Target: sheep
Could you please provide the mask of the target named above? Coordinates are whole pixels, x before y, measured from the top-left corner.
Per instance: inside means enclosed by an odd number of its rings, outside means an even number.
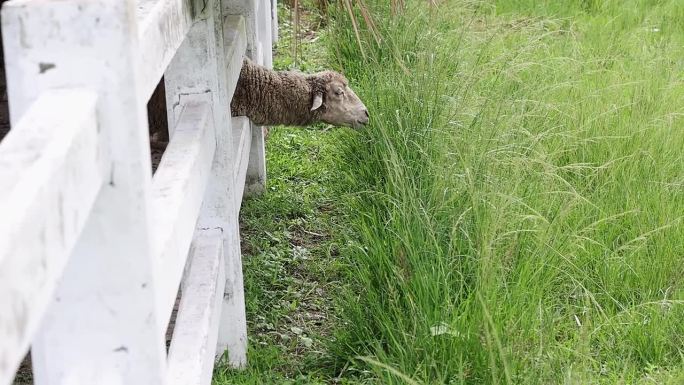
[[[319,122],[323,122],[338,126],[357,128],[364,126],[369,122],[369,114],[364,104],[349,86],[346,77],[334,71],[325,71],[309,75],[292,71],[272,71],[245,58],[231,103],[231,116],[246,116],[256,124],[265,126],[278,125],[304,126]]]
[[[309,75],[298,72],[284,71],[277,72],[258,65],[245,57],[230,107],[232,116],[247,116],[255,123],[263,126],[280,125],[303,126],[319,122],[323,122],[339,126],[358,128],[366,125],[369,120],[368,111],[363,103],[349,86],[346,77],[334,71],[325,71]],[[150,140],[152,150],[163,151],[168,143],[164,79],[162,78],[147,105]]]

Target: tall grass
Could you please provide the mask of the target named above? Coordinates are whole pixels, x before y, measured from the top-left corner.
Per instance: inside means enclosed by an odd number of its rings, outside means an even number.
[[[408,2],[401,13],[385,1],[366,1],[380,37],[358,22],[359,40],[347,9],[332,7],[331,53],[371,110],[371,126],[341,143],[344,160],[342,174],[349,185],[344,197],[356,236],[349,260],[352,288],[339,303],[347,323],[334,345],[340,372],[368,373],[368,381],[386,384],[419,383],[431,384],[678,383],[684,382],[684,163],[684,3],[678,0],[568,1],[501,0],[497,1]]]

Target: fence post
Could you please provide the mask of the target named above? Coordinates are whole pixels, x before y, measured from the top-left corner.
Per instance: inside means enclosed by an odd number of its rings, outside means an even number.
[[[149,207],[151,176],[147,125],[143,100],[139,100],[138,47],[134,0],[79,0],[37,1],[5,2],[2,15],[6,65],[12,122],[16,123],[40,92],[53,88],[85,87],[98,92],[97,120],[103,140],[99,150],[107,179],[101,190],[45,318],[32,347],[35,384],[102,384],[155,385],[164,383],[166,357],[163,326],[155,313],[157,298],[155,276],[156,267],[150,242]]]
[[[172,109],[182,109],[185,102],[194,98],[210,98],[213,112],[217,146],[212,172],[198,224],[198,231],[217,229],[222,231],[225,260],[226,291],[223,301],[218,341],[217,355],[227,350],[231,365],[242,368],[246,363],[247,336],[238,219],[238,210],[235,203],[234,169],[235,157],[233,153],[232,130],[229,111],[230,99],[228,95],[228,76],[238,76],[238,74],[228,74],[225,44],[223,37],[224,19],[220,0],[213,0],[207,7],[200,21],[195,23],[165,73],[168,107],[171,127],[174,123],[178,112]]]
[[[256,13],[251,16],[254,27],[254,33],[250,37],[255,40],[250,45],[254,47],[253,56],[260,64],[268,68],[273,68],[272,57],[273,21],[272,19],[275,3],[268,0],[262,1],[258,3],[259,0],[245,0],[249,3],[251,1],[257,2]],[[261,194],[265,190],[267,177],[266,172],[265,145],[265,133],[268,128],[251,124],[252,130],[252,136],[249,161],[247,172],[247,178],[245,184],[245,195],[254,195]],[[255,7],[248,7],[249,10]]]
[[[257,37],[260,49],[262,50],[261,54],[262,60],[261,64],[269,68],[273,68],[272,51],[272,36],[273,38],[272,29],[272,9],[273,5],[270,0],[266,0],[261,2],[255,22],[258,27]]]
[[[271,25],[272,23],[271,30],[271,37],[272,43],[276,43],[277,42],[279,38],[278,27],[278,15],[277,0],[272,0],[271,3]]]
[[[226,0],[224,4],[225,13],[235,15],[243,15],[245,19],[247,44],[247,55],[253,60],[261,65],[272,66],[271,53],[271,26],[270,19],[271,5],[270,0]],[[249,160],[244,190],[244,195],[253,195],[262,193],[265,189],[266,179],[265,140],[263,127],[251,124],[252,135]],[[262,42],[266,33],[264,24],[268,24],[268,46],[264,48]]]

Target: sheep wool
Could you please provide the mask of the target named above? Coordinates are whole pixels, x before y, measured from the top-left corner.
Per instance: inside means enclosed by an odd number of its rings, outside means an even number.
[[[321,121],[321,116],[325,111],[326,84],[335,79],[346,84],[346,79],[340,74],[333,71],[325,71],[310,75],[292,71],[273,71],[257,64],[245,58],[231,104],[231,116],[247,116],[257,125],[282,125],[304,126]],[[313,111],[311,109],[315,94],[323,95],[324,101],[321,107]]]

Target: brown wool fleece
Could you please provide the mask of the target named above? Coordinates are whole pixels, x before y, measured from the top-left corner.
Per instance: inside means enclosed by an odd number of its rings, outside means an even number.
[[[231,116],[247,116],[257,125],[286,125],[303,126],[318,122],[325,109],[326,84],[335,78],[346,84],[346,79],[338,73],[331,71],[326,71],[310,75],[292,71],[283,71],[277,72],[256,64],[249,59],[245,59],[231,104]],[[323,98],[323,105],[315,111],[311,111],[315,93],[321,94]]]

